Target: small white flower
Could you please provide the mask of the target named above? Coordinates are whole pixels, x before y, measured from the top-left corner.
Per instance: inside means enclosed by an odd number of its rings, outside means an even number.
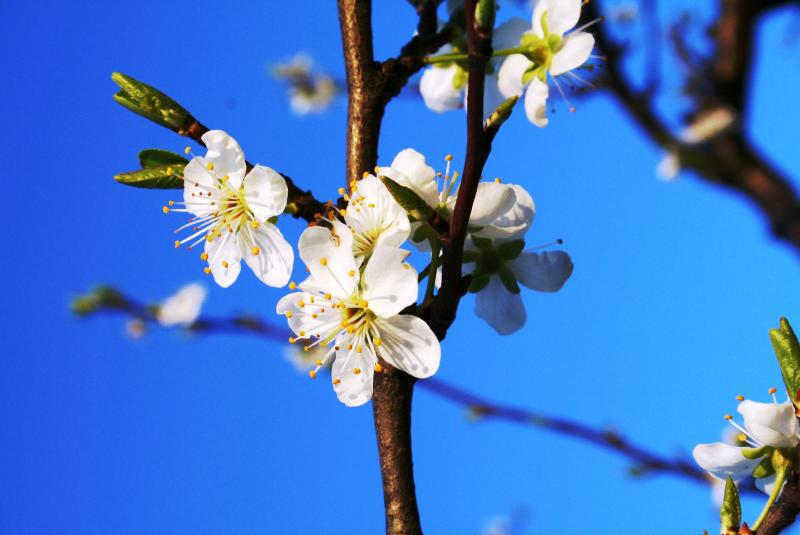
[[[171,209],[164,206],[164,211],[188,212],[194,216],[189,223],[177,230],[192,229],[190,236],[174,243],[177,248],[190,241],[189,249],[205,241],[202,259],[208,261],[207,273],[211,273],[221,287],[229,287],[239,276],[242,258],[261,281],[270,286],[282,288],[289,280],[294,258],[294,252],[277,227],[269,220],[281,214],[286,206],[288,189],[283,177],[270,168],[257,165],[247,174],[244,154],[235,139],[219,129],[203,134],[202,139],[208,150],[205,157],[195,156],[184,169],[184,203],[174,203],[184,208]]]
[[[681,168],[680,155],[674,150],[669,150],[663,157],[657,166],[656,171],[657,175],[662,179],[666,181],[671,181],[675,179],[680,172]]]
[[[517,283],[534,290],[544,292],[558,292],[573,273],[573,264],[569,255],[562,251],[548,251],[536,252],[543,247],[536,247],[523,251],[525,235],[532,222],[535,212],[533,200],[525,189],[518,185],[511,185],[515,192],[516,202],[509,210],[474,234],[467,243],[468,249],[465,253],[465,271],[473,275],[473,284],[471,291],[476,292],[475,313],[501,335],[508,335],[518,330],[525,324],[527,316]]]
[[[754,459],[752,453],[760,448],[779,448],[796,447],[800,442],[800,430],[794,407],[790,401],[782,403],[761,403],[748,400],[743,400],[736,409],[743,416],[744,426],[734,423],[730,415],[725,418],[744,434],[744,438],[748,445],[743,447],[721,442],[697,445],[693,451],[693,456],[698,465],[716,478],[724,479],[730,476],[735,480],[750,476],[762,460],[761,456]],[[773,489],[776,477],[774,473],[769,476],[755,479],[755,485],[769,495]],[[752,454],[746,456],[742,453],[747,448]],[[768,451],[763,451],[762,455],[767,455]]]
[[[160,324],[166,327],[179,325],[187,327],[193,324],[199,316],[207,294],[205,287],[196,283],[184,286],[174,294],[161,303],[156,312],[156,316]]]
[[[728,129],[734,124],[736,116],[729,108],[719,107],[700,115],[678,134],[680,141],[689,145],[701,144],[714,138]],[[658,165],[656,171],[657,175],[667,181],[675,179],[681,170],[680,156],[677,148],[671,148],[664,156]]]
[[[320,113],[328,108],[338,92],[336,82],[328,75],[316,73],[312,70],[313,61],[310,56],[303,54],[297,54],[289,62],[277,65],[273,70],[273,76],[278,79],[285,80],[289,85],[290,109],[297,115],[302,116],[314,113]]]
[[[420,81],[420,92],[427,107],[438,114],[462,107],[466,108],[468,69],[466,60],[431,65],[424,71]],[[513,47],[518,44],[523,34],[530,26],[521,18],[512,18],[499,26],[493,33],[493,48],[497,50]],[[505,100],[498,87],[497,69],[501,60],[494,57],[487,66],[484,94],[484,112],[487,117]],[[454,46],[448,43],[437,51],[436,55],[465,52],[465,46]]]
[[[333,359],[332,382],[338,398],[348,406],[362,405],[372,398],[373,373],[380,371],[379,356],[393,366],[419,378],[429,377],[438,370],[440,359],[440,346],[436,337],[424,321],[414,316],[399,314],[405,307],[416,302],[418,291],[417,272],[404,260],[408,253],[395,247],[375,246],[362,274],[353,252],[352,239],[318,225],[303,232],[298,246],[300,255],[311,274],[299,287],[301,291],[290,294],[280,300],[276,308],[277,313],[285,315],[292,330],[309,350],[318,346],[328,348],[316,369],[310,372],[312,378],[321,366]]]
[[[399,184],[411,189],[430,206],[436,210],[443,211],[448,218],[454,208],[458,192],[454,187],[458,177],[457,171],[450,175],[450,166],[451,156],[446,157],[447,165],[444,175],[438,174],[428,165],[424,156],[411,148],[399,152],[389,167],[382,167],[378,169],[379,174],[390,178]],[[490,224],[513,207],[516,199],[513,188],[508,185],[493,181],[491,182],[481,182],[478,187],[469,222],[474,225],[485,225]]]
[[[353,252],[360,263],[378,246],[400,247],[407,239],[410,232],[410,224],[406,212],[395,200],[380,179],[371,174],[358,181],[353,181],[350,186],[350,194],[344,197],[349,201],[343,216],[347,226],[334,222],[334,231],[340,234],[350,231],[353,235]],[[340,193],[344,194],[343,188]]]
[[[528,47],[526,54],[512,54],[505,59],[499,71],[499,89],[502,95],[507,98],[524,94],[524,106],[528,119],[537,126],[542,127],[547,125],[548,74],[566,100],[556,77],[566,74],[580,83],[588,83],[571,71],[582,66],[588,60],[594,45],[594,36],[582,30],[588,26],[572,30],[579,20],[582,0],[539,0],[534,10],[532,20],[532,29],[522,37],[522,45]]]

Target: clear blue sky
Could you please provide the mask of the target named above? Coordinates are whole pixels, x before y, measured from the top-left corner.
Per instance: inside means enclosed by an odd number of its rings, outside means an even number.
[[[283,171],[322,196],[332,196],[343,179],[345,106],[341,101],[325,115],[300,120],[289,113],[282,87],[265,76],[266,65],[304,49],[335,75],[343,72],[334,2],[150,2],[105,4],[76,2],[0,2],[4,136],[0,156],[10,193],[0,274],[5,282],[0,347],[0,534],[65,534],[376,533],[383,529],[382,502],[370,406],[350,410],[337,402],[328,384],[298,375],[280,356],[282,346],[231,337],[185,340],[174,332],[156,331],[137,344],[125,338],[119,317],[79,322],[66,309],[71,296],[97,283],[112,282],[146,299],[161,299],[185,282],[203,278],[199,260],[171,246],[177,221],[160,213],[169,193],[132,190],[114,184],[113,174],[136,168],[136,151],[152,146],[180,151],[186,142],[115,105],[110,72],[119,70],[153,83],[179,100],[207,125],[226,130],[239,139],[249,159]],[[518,114],[500,134],[486,172],[527,186],[539,208],[530,241],[544,243],[560,237],[575,261],[575,273],[559,295],[525,293],[529,324],[513,337],[500,338],[471,315],[471,296],[445,343],[440,377],[493,399],[624,431],[627,436],[665,454],[688,453],[696,442],[717,440],[738,393],[759,398],[780,381],[766,332],[782,314],[800,324],[797,255],[770,238],[763,220],[746,202],[685,175],[672,184],[657,180],[653,171],[661,155],[606,96],[580,101],[576,114],[557,113],[546,130],[535,129]],[[468,421],[460,409],[420,390],[414,402],[414,444],[418,493],[427,534],[475,534],[493,516],[524,508],[529,512],[528,533],[643,533],[664,522],[676,533],[714,532],[717,520],[708,489],[665,477],[632,479],[626,462],[584,444],[504,423]],[[796,99],[800,54],[783,44],[790,17],[779,13],[768,20],[760,37],[748,128],[759,147],[787,173],[800,178]],[[410,145],[437,161],[450,151],[463,162],[464,114],[433,115],[412,98],[392,102],[385,118],[379,158],[385,162]],[[269,316],[283,291],[266,288],[244,269],[240,280],[227,290],[212,286],[207,310],[218,315],[244,309]],[[401,0],[376,3],[377,55],[385,58],[413,32],[413,11]],[[287,219],[281,226],[293,242],[303,225]],[[674,85],[663,107],[677,117]],[[683,4],[663,2],[663,15],[673,17]],[[757,515],[757,503],[746,503],[747,518]]]

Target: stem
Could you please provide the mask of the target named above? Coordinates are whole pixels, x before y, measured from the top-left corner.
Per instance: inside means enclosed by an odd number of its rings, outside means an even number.
[[[435,64],[459,61],[468,61],[469,55],[465,53],[449,53],[436,56],[429,56],[424,59],[425,63],[431,65]],[[524,46],[519,46],[497,50],[492,53],[492,57],[500,57],[515,54],[523,54],[528,51],[528,48]]]
[[[431,247],[431,261],[428,267],[428,279],[423,301],[421,306],[425,306],[432,300],[434,291],[440,253],[440,243],[437,237],[433,237],[429,240]]]
[[[751,528],[753,531],[757,531],[761,524],[764,520],[781,491],[784,483],[786,479],[787,469],[784,469],[776,473],[775,485],[772,492],[761,513]]]

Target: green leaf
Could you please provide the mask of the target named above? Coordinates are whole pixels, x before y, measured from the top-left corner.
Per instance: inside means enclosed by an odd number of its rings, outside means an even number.
[[[525,244],[524,240],[516,240],[503,243],[497,248],[498,255],[504,260],[512,260],[518,258],[524,248]]]
[[[411,216],[420,221],[425,221],[431,218],[434,214],[434,210],[420,197],[415,192],[409,188],[401,185],[390,178],[385,176],[380,176],[381,180],[394,198]]]
[[[723,503],[720,511],[721,529],[721,533],[738,533],[741,523],[741,506],[738,491],[732,478],[728,476],[725,486]]]
[[[180,131],[186,124],[192,120],[191,116],[183,107],[168,96],[155,88],[119,72],[112,73],[112,80],[122,89],[114,95],[114,99],[120,104],[138,114],[172,130]]]
[[[480,291],[485,288],[488,284],[490,280],[490,275],[485,273],[483,274],[476,274],[474,273],[471,280],[469,288],[469,292],[476,293]]]
[[[190,162],[188,160],[179,154],[169,151],[161,149],[146,149],[141,151],[138,155],[140,163],[143,168],[147,168],[168,165],[179,165],[181,169]]]
[[[783,379],[788,393],[796,406],[800,400],[798,397],[800,386],[800,345],[789,323],[785,318],[780,318],[780,328],[770,330],[769,335],[780,366]]]
[[[161,165],[154,167],[149,167],[141,170],[119,174],[114,177],[116,181],[122,184],[135,187],[153,189],[179,189],[183,188],[183,179],[179,177],[183,170],[183,165]]]
[[[505,287],[510,293],[515,294],[519,294],[521,290],[512,271],[506,266],[501,266],[497,273],[499,276],[501,281]]]

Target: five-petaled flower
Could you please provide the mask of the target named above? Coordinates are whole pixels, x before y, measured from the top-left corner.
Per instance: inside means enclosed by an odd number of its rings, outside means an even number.
[[[290,327],[297,337],[290,340],[311,349],[320,346],[326,348],[324,356],[317,361],[317,368],[309,372],[312,377],[333,358],[331,378],[337,397],[348,406],[362,405],[372,398],[373,373],[382,371],[379,357],[389,364],[419,378],[429,377],[438,370],[441,352],[438,340],[426,323],[418,317],[399,313],[406,307],[416,302],[418,291],[417,273],[405,260],[408,253],[398,248],[380,245],[373,248],[371,256],[362,271],[353,252],[353,236],[351,232],[333,232],[322,226],[315,226],[304,231],[298,244],[299,253],[311,275],[298,286],[301,291],[292,293],[281,299],[276,307],[277,313],[286,316]]]
[[[762,403],[744,399],[736,409],[743,417],[743,426],[737,425],[729,414],[725,417],[742,433],[747,446],[742,447],[722,442],[697,445],[693,451],[694,460],[715,478],[724,479],[730,476],[736,481],[752,475],[755,479],[755,485],[765,493],[770,494],[775,490],[776,472],[771,464],[770,457],[777,450],[785,448],[795,448],[800,442],[800,430],[794,407],[790,401],[782,403]]]
[[[521,42],[522,53],[509,55],[501,65],[498,76],[499,90],[504,97],[518,96],[525,92],[524,106],[527,117],[536,126],[543,127],[547,125],[548,74],[561,94],[566,98],[556,78],[561,75],[566,74],[581,83],[587,83],[580,77],[571,71],[580,67],[588,60],[594,45],[594,36],[582,30],[592,23],[565,34],[579,22],[582,0],[539,0],[533,12],[532,29],[523,35]]]
[[[283,287],[290,278],[295,253],[271,220],[283,212],[287,202],[288,190],[285,180],[280,174],[270,168],[257,165],[247,172],[244,154],[235,139],[220,130],[211,130],[201,137],[208,151],[205,157],[195,156],[186,166],[184,172],[184,201],[180,203],[170,202],[170,206],[177,204],[179,208],[164,207],[164,211],[188,212],[195,217],[177,231],[192,228],[190,236],[175,242],[176,248],[190,242],[189,249],[202,242],[206,242],[201,258],[209,263],[205,273],[211,273],[221,287],[229,287],[239,276],[242,258],[261,281],[270,286]]]
[[[174,294],[163,301],[158,307],[156,313],[156,318],[162,326],[174,326],[178,325],[187,327],[193,324],[199,316],[204,302],[206,298],[207,292],[204,286],[196,283],[192,283],[182,287]]]

